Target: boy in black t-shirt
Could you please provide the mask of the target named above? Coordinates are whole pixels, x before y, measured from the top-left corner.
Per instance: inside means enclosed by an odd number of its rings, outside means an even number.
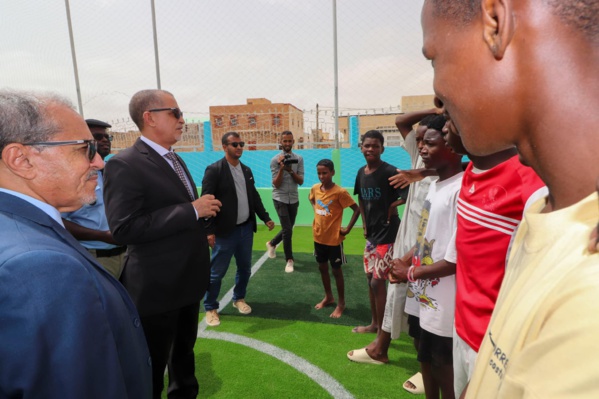
[[[408,189],[395,189],[389,185],[389,178],[397,174],[397,168],[381,160],[381,155],[384,150],[384,138],[381,132],[371,129],[362,136],[362,151],[367,164],[358,171],[355,184],[354,195],[358,195],[359,203],[364,229],[364,235],[367,240],[364,255],[364,266],[368,281],[372,320],[369,326],[356,326],[352,331],[358,333],[376,332],[381,331],[381,325],[383,317],[386,299],[386,285],[387,275],[392,265],[393,245],[399,227],[400,221],[397,211],[398,206],[405,203],[407,197]]]

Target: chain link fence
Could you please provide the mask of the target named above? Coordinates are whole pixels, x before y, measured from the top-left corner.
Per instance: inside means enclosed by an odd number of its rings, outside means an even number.
[[[373,0],[368,2],[355,0],[161,0],[47,0],[43,2],[28,0],[16,2],[0,0],[2,47],[3,60],[0,71],[3,86],[24,89],[58,91],[78,103],[67,15],[67,4],[72,25],[73,51],[76,60],[83,116],[105,120],[112,124],[114,133],[137,130],[128,117],[127,105],[130,98],[138,90],[157,87],[157,75],[162,87],[175,95],[189,123],[200,125],[210,119],[210,107],[240,105],[252,98],[265,98],[276,104],[289,104],[303,112],[301,131],[314,142],[328,141],[335,136],[335,54],[337,54],[338,98],[339,116],[402,113],[401,97],[432,93],[432,69],[420,54],[421,44],[420,12],[422,1]],[[157,45],[155,53],[152,12],[154,4]],[[229,122],[231,115],[223,114],[224,119]],[[157,72],[156,53],[160,64]]]
[[[402,112],[432,107],[432,66],[421,56],[422,39],[420,12],[423,0],[342,0],[102,0],[23,0],[19,2],[0,0],[0,34],[2,38],[0,71],[1,87],[58,92],[72,99],[85,117],[104,120],[112,125],[114,152],[130,146],[140,134],[128,116],[128,101],[139,90],[160,87],[173,93],[184,113],[186,124],[183,137],[175,149],[184,154],[198,185],[207,164],[222,156],[220,138],[225,131],[237,130],[248,144],[242,160],[250,165],[262,187],[271,187],[268,162],[278,149],[278,134],[284,130],[294,131],[297,151],[304,152],[306,160],[306,187],[316,182],[315,163],[322,158],[331,158],[338,139],[341,152],[338,156],[344,186],[352,186],[356,169],[364,163],[355,138],[371,129],[381,130],[386,135],[386,145],[392,147],[402,143],[394,124],[395,117]],[[406,167],[404,152],[385,151],[384,158],[399,167]],[[352,141],[352,122],[359,133]],[[72,26],[72,42],[68,22]]]

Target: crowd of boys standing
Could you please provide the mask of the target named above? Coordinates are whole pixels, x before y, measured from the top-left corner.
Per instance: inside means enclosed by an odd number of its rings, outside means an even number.
[[[438,175],[424,200],[414,247],[401,255],[388,239],[376,239],[378,230],[394,225],[396,204],[413,197],[396,192],[386,199],[385,212],[374,227],[366,201],[376,199],[364,179],[387,166],[375,159],[383,152],[383,140],[374,133],[362,140],[367,165],[355,183],[367,239],[365,270],[371,281],[372,325],[355,332],[378,331],[374,344],[347,354],[354,361],[385,363],[385,356],[373,349],[388,340],[395,322],[385,326],[385,316],[404,294],[397,288],[390,290],[382,313],[380,289],[372,282],[379,277],[406,286],[406,305],[412,304],[409,333],[415,339],[426,397],[504,397],[595,397],[599,395],[598,331],[596,291],[599,285],[596,181],[599,171],[596,158],[599,136],[594,132],[597,116],[598,1],[489,0],[484,2],[425,0],[422,16],[425,56],[434,62],[437,103],[445,122],[429,121],[418,145],[423,164]],[[209,245],[229,258],[237,257],[236,308],[245,315],[252,310],[244,299],[246,248],[217,244],[231,234],[249,238],[255,227],[254,212],[272,229],[274,225],[254,192],[252,172],[239,162],[243,142],[234,134],[222,139],[227,164],[213,165],[216,176],[228,176],[227,195],[199,194],[183,160],[170,150],[182,133],[183,115],[173,95],[163,90],[145,90],[131,99],[130,112],[143,137],[104,166],[99,143],[69,102],[59,97],[3,90],[0,94],[0,272],[2,315],[0,358],[0,394],[7,397],[161,397],[164,368],[169,368],[168,397],[197,397],[193,352],[201,295],[221,274],[210,273]],[[97,205],[99,174],[101,170],[106,217],[110,230],[99,241],[117,246],[85,249],[67,231],[60,212],[67,218],[84,205]],[[310,197],[321,217],[327,204],[318,196],[330,189],[331,165],[324,161],[318,170],[322,185]],[[123,270],[105,270],[98,259],[117,255],[127,245]],[[459,154],[467,149],[472,162],[463,173]],[[318,262],[336,261],[334,253],[322,248]],[[220,209],[229,203],[224,228],[219,231]],[[492,257],[493,270],[480,268],[480,257]],[[554,96],[575,107],[563,108],[546,100]],[[548,195],[533,202],[541,185],[547,185]],[[456,307],[455,332],[448,330]],[[560,146],[564,132],[568,132],[568,146]],[[502,198],[515,206],[496,207]],[[396,175],[390,183],[403,185]],[[338,232],[348,234],[353,224]],[[122,285],[113,277],[120,272]],[[344,199],[344,207],[356,206]]]

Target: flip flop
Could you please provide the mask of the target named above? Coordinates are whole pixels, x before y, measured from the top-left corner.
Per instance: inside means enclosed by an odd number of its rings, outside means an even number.
[[[349,355],[351,351],[347,353],[347,355],[348,359],[357,363],[370,364],[381,365],[386,363],[371,358],[364,347],[363,349],[359,349],[353,350],[353,354]]]
[[[405,390],[413,394],[423,394],[425,393],[424,386],[422,378],[422,373],[418,372],[407,380],[406,381],[402,386]],[[405,385],[406,382],[409,382],[415,386],[415,388],[410,388]]]

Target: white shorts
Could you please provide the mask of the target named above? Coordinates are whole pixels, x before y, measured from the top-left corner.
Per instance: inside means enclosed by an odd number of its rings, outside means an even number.
[[[389,284],[387,290],[387,295],[384,313],[384,317],[382,323],[382,330],[390,334],[392,339],[398,339],[400,335],[401,331],[407,331],[407,315],[404,311],[407,291],[407,283],[401,283],[399,284]]]
[[[472,376],[474,370],[477,353],[463,340],[458,336],[454,326],[453,333],[453,358],[454,380],[454,387],[455,397],[458,399]]]

